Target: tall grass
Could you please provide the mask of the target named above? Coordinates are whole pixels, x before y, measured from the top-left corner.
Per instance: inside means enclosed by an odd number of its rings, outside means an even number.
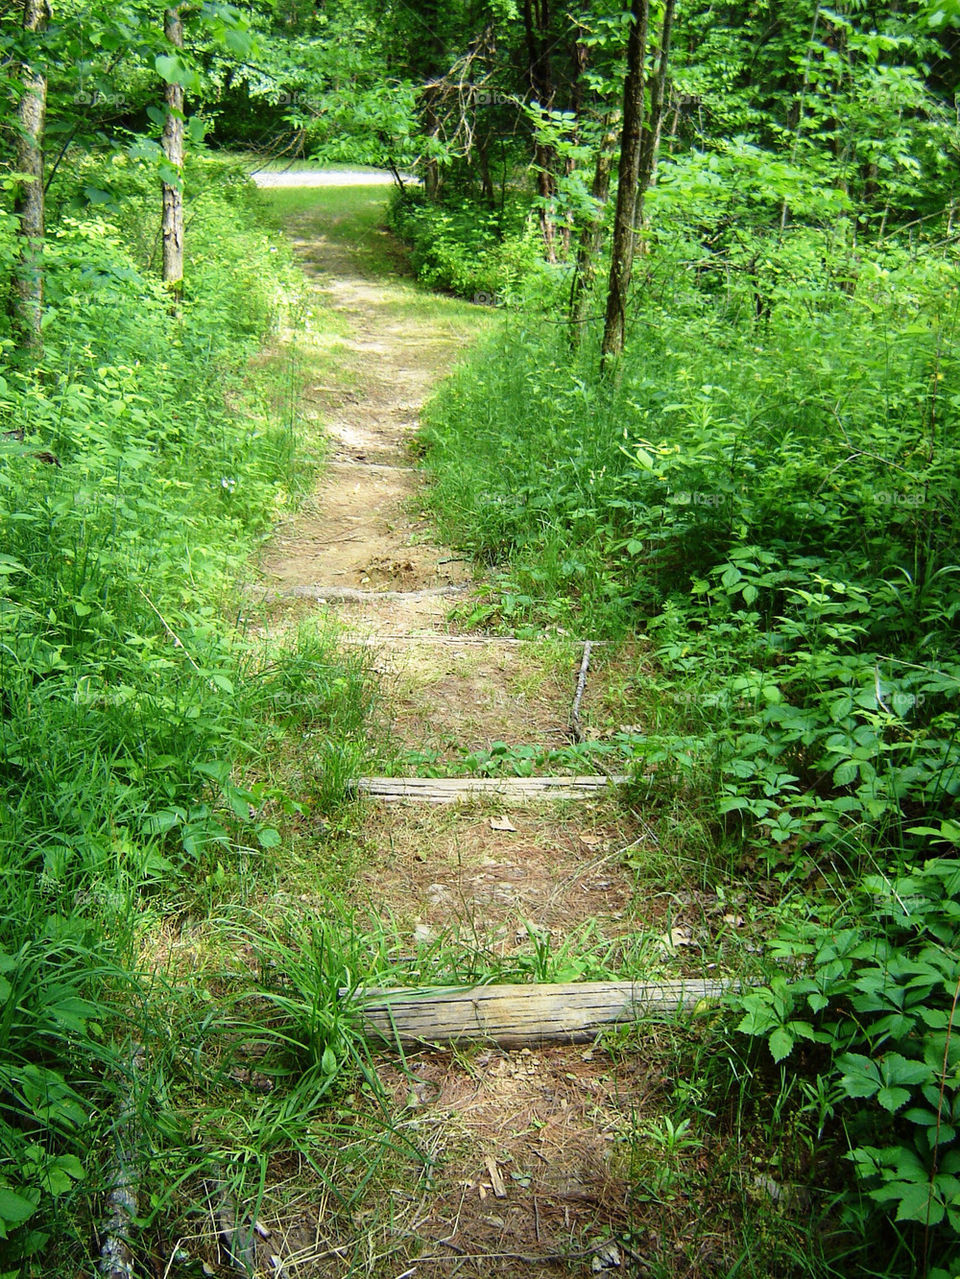
[[[171,1091],[195,1035],[177,1010],[195,1002],[189,987],[159,979],[141,957],[144,918],[211,893],[238,868],[264,862],[280,841],[273,817],[292,805],[270,760],[271,741],[291,725],[308,725],[332,754],[362,737],[368,694],[362,663],[338,655],[333,635],[308,632],[277,644],[252,643],[236,625],[236,583],[258,538],[303,489],[311,474],[297,435],[292,357],[251,374],[247,361],[279,320],[294,320],[302,308],[301,286],[288,250],[258,222],[255,198],[237,169],[199,155],[188,166],[187,289],[182,313],[174,317],[156,276],[157,202],[150,177],[125,156],[89,158],[60,171],[51,193],[44,356],[38,369],[11,361],[0,382],[0,555],[0,1270],[25,1273],[42,1254],[46,1273],[66,1273],[96,1250],[99,1194],[110,1187],[120,1120],[136,1091],[137,1159],[166,1170],[151,1186],[155,1205],[163,1205],[193,1155]],[[330,781],[320,762],[314,803],[332,803],[343,779]],[[93,187],[110,198],[87,206],[83,192]],[[145,1062],[132,1076],[136,1044]]]

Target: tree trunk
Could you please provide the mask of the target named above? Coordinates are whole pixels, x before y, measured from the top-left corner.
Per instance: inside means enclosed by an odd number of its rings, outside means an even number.
[[[43,283],[42,258],[44,230],[43,144],[46,107],[46,77],[25,64],[20,70],[24,90],[17,108],[16,172],[28,176],[19,183],[14,203],[14,213],[19,218],[18,249],[11,285],[10,307],[13,329],[19,347],[36,358],[42,353],[42,335]],[[37,34],[42,30],[49,12],[46,0],[23,0],[23,26],[26,31]]]
[[[638,230],[644,225],[643,204],[645,193],[654,182],[662,130],[666,85],[676,0],[666,0],[656,69],[651,84],[651,105],[649,123],[644,127],[641,154],[635,220],[635,226]]]
[[[490,160],[489,155],[492,131],[486,129],[478,132],[477,139],[477,162],[480,181],[482,199],[491,209],[495,207],[496,201],[496,195],[490,168]]]
[[[574,119],[571,141],[577,145],[580,140],[580,123],[583,111],[583,78],[588,65],[588,51],[585,45],[575,36],[571,48],[571,89],[569,110]],[[562,257],[564,261],[568,260],[571,249],[575,218],[570,211],[564,221],[561,233],[562,245]],[[568,155],[565,164],[565,175],[569,180],[575,169],[575,161],[572,155]]]
[[[569,318],[571,329],[571,344],[576,348],[580,344],[590,291],[596,272],[596,259],[599,252],[606,207],[608,200],[614,148],[617,135],[616,131],[619,113],[611,119],[608,115],[597,154],[591,193],[596,208],[591,219],[582,229],[571,287]]]
[[[532,95],[541,108],[548,111],[552,108],[555,94],[550,56],[550,0],[524,0],[523,13],[528,55],[528,78]],[[550,205],[557,190],[553,174],[556,158],[554,149],[539,140],[535,141],[534,164],[537,174],[537,186],[541,201],[539,215],[540,226],[548,261],[556,261],[556,233]]]
[[[431,144],[435,145],[439,137],[440,123],[434,104],[434,96],[436,91],[433,86],[426,86],[423,91],[424,107],[424,120],[426,133]],[[427,199],[435,203],[440,197],[440,166],[435,154],[429,153],[425,161],[424,174],[424,189]]]
[[[627,54],[627,72],[624,85],[623,120],[612,255],[601,356],[601,370],[605,372],[622,353],[625,335],[625,307],[631,277],[635,242],[634,223],[641,155],[644,95],[644,64],[649,14],[649,0],[632,0],[632,21]]]
[[[183,241],[184,227],[182,178],[184,154],[184,91],[182,85],[167,83],[165,91],[166,109],[162,137],[162,145],[166,162],[177,174],[177,182],[163,182],[162,246],[163,250],[162,277],[177,303],[182,295],[184,267]],[[179,6],[164,11],[164,30],[167,40],[177,49],[183,49],[183,29]]]

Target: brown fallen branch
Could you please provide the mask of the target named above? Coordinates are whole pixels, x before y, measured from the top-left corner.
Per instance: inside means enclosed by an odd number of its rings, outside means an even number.
[[[718,1001],[737,984],[724,979],[690,979],[657,982],[614,981],[556,984],[475,986],[467,988],[364,990],[345,992],[366,1036],[387,1046],[449,1045],[470,1042],[492,1043],[509,1048],[560,1042],[592,1042],[605,1027],[647,1019],[669,1018]]]

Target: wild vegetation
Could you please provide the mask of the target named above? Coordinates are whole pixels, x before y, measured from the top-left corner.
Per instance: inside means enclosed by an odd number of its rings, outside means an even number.
[[[299,0],[170,8],[25,0],[2,14],[4,95],[0,284],[11,303],[0,323],[0,857],[0,1255],[3,1274],[71,1274],[111,1215],[98,1192],[122,1187],[129,1167],[155,1188],[137,1228],[167,1240],[190,1231],[188,1202],[262,1193],[267,1162],[279,1152],[319,1164],[318,1135],[372,1148],[346,1212],[407,1138],[370,1117],[377,1076],[341,1013],[338,990],[395,973],[383,925],[344,914],[335,929],[259,908],[285,832],[306,821],[330,844],[324,892],[350,873],[350,836],[337,839],[337,803],[363,752],[373,688],[364,662],[313,631],[266,645],[246,632],[237,586],[256,540],[304,489],[312,467],[297,434],[298,392],[319,354],[276,342],[277,327],[329,324],[305,311],[295,268],[226,150],[390,167],[399,178],[389,218],[423,284],[502,310],[497,331],[430,404],[419,435],[438,529],[487,569],[487,586],[459,620],[525,636],[556,628],[628,642],[622,718],[640,722],[615,740],[532,757],[500,742],[462,767],[487,774],[626,757],[632,804],[673,832],[658,874],[667,885],[751,896],[759,944],[723,962],[744,984],[725,1012],[664,1049],[676,1110],[630,1147],[634,1200],[674,1216],[735,1184],[729,1158],[777,1167],[754,1195],[776,1203],[780,1274],[953,1275],[960,1264],[960,870],[960,658],[960,282],[956,261],[956,4],[658,3],[299,4]],[[537,951],[532,975],[641,974],[644,952],[592,953],[585,934],[581,956]],[[211,927],[199,972],[165,968],[156,935],[170,918]],[[475,958],[439,950],[420,961],[432,980],[490,978]],[[743,1242],[743,1267],[771,1274],[769,1223]],[[230,1105],[237,1070],[266,1073],[271,1090]],[[692,1117],[729,1153],[704,1169]],[[306,724],[325,739],[317,754],[294,742]],[[767,1220],[744,1202],[737,1221]],[[238,952],[257,976],[237,980]]]

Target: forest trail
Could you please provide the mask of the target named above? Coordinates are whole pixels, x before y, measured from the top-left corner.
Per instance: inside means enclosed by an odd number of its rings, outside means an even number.
[[[282,214],[311,286],[343,322],[342,345],[350,386],[313,386],[310,409],[333,450],[315,493],[269,542],[261,564],[270,627],[308,623],[335,608],[350,641],[371,645],[384,683],[391,773],[458,773],[498,742],[510,747],[560,745],[566,734],[582,647],[561,635],[524,643],[454,629],[448,618],[458,592],[471,589],[469,564],[433,539],[411,443],[423,402],[489,320],[480,308],[425,294],[390,269],[392,247],[379,226],[383,193],[314,191]],[[381,1082],[392,1099],[397,1148],[412,1138],[423,1156],[419,1168],[394,1152],[350,1234],[307,1195],[293,1198],[279,1185],[263,1204],[273,1230],[270,1252],[296,1259],[296,1274],[457,1275],[592,1273],[630,1263],[609,1237],[625,1230],[631,1141],[645,1097],[661,1083],[625,1042],[622,1047],[557,1046],[511,1052],[491,1047],[379,1057]],[[553,982],[587,977],[635,942],[639,909],[627,855],[648,837],[612,796],[541,803],[508,809],[494,796],[441,806],[361,802],[356,823],[358,870],[348,891],[354,903],[399,927],[412,953],[443,946],[459,953],[475,968],[486,961]],[[583,718],[603,705],[602,688],[592,675]],[[657,903],[646,903],[642,932],[656,926]],[[366,232],[357,232],[357,207],[367,211]]]

